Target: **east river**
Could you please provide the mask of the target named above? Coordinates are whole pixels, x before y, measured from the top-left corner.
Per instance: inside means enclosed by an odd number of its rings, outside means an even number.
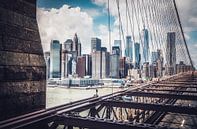
[[[47,104],[46,103],[47,108],[51,107],[56,106],[67,103],[82,99],[92,97],[95,93],[96,95],[96,89],[76,89],[60,87],[47,87],[47,92],[46,96]],[[98,95],[100,96],[112,93],[113,92],[119,91],[124,89],[118,88],[98,88]]]

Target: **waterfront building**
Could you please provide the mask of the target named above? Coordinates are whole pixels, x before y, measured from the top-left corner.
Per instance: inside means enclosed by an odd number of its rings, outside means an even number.
[[[107,52],[107,50],[103,51],[101,51],[101,55],[102,61],[101,60],[102,65],[101,63],[102,70],[101,68],[102,72],[102,76],[101,74],[102,77],[100,78],[108,78],[109,77],[110,69],[109,70],[110,64],[110,58],[109,60],[110,56],[110,54],[111,53]]]
[[[183,61],[179,61],[181,62],[178,64],[176,64],[176,69],[177,73],[181,73],[185,71],[186,66]]]
[[[117,54],[113,54],[111,55],[110,56],[110,77],[113,78],[119,78],[119,55]]]
[[[140,52],[140,44],[139,43],[135,43],[134,46],[134,68],[139,69],[140,67],[140,59],[141,61]]]
[[[82,55],[85,57],[85,63],[86,65],[85,70],[86,76],[92,76],[92,59],[91,55],[87,54]]]
[[[92,54],[92,78],[97,79],[98,79],[102,78],[102,58],[101,51],[93,51]]]
[[[157,61],[157,77],[162,77],[163,75],[163,57],[160,57]]]
[[[67,64],[65,68],[66,68],[65,71],[65,77],[69,77],[67,76],[72,75],[72,65],[73,55],[69,53],[67,53],[66,55],[66,59],[65,57],[66,61],[64,61],[68,63]]]
[[[149,74],[150,76],[149,71],[150,71],[149,68],[149,63],[148,62],[144,62],[143,64],[142,73],[142,77],[144,80],[148,80],[149,78]]]
[[[61,76],[61,45],[58,40],[52,40],[50,46],[50,58],[51,56],[50,61],[50,78],[60,78]]]
[[[119,74],[120,78],[125,78],[126,76],[126,57],[120,57],[119,62]]]
[[[152,78],[156,78],[157,76],[157,64],[155,63],[151,64],[149,66],[149,77]]]
[[[133,45],[134,47],[132,40],[131,41],[131,36],[126,36],[126,42],[125,55],[127,58],[127,59],[129,62],[133,62]]]
[[[140,69],[130,69],[128,72],[128,76],[136,80],[139,80],[141,77],[141,73]]]
[[[77,61],[76,72],[79,78],[80,76],[81,78],[85,76],[86,76],[86,57],[84,56],[78,56]]]
[[[176,64],[176,68],[177,74],[180,73],[191,71],[192,69],[191,65],[187,65],[183,63],[185,62],[181,61],[180,60],[179,64]]]
[[[76,72],[77,65],[76,67],[77,64],[77,61],[74,59],[72,59],[72,75],[73,77],[76,76],[77,73]]]
[[[98,51],[102,50],[101,49],[101,39],[97,38],[91,38],[91,52]]]
[[[82,87],[92,86],[99,85],[99,80],[98,79],[86,78],[71,78],[73,79],[69,78],[67,78],[62,80],[61,79],[61,84],[64,86],[75,87],[79,87],[77,86]]]
[[[149,51],[150,53],[149,46],[149,34],[147,29],[145,29],[145,26],[143,30],[142,33],[143,31],[142,36],[142,44],[143,58],[143,62],[141,63],[145,62],[149,62]]]
[[[62,62],[61,69],[61,78],[66,78],[70,75],[72,75],[72,63],[73,57],[72,53],[68,52],[65,50],[63,50],[62,53],[62,57],[61,64]]]
[[[60,55],[62,55],[61,59],[62,57],[61,62],[61,78],[63,78],[67,77],[67,70],[66,65],[67,67],[67,61],[66,63],[67,59],[66,61],[67,56],[66,58],[67,54],[67,50],[62,50],[62,54]]]
[[[50,77],[50,52],[46,52],[44,53],[44,57],[46,64],[46,78],[49,79]]]
[[[168,32],[167,34],[167,38],[166,53],[166,73],[167,75],[171,75],[176,74],[176,44],[175,46],[176,37],[175,32]]]

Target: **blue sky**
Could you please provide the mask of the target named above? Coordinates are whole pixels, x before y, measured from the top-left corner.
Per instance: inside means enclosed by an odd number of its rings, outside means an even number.
[[[63,6],[61,5],[67,4],[73,6],[79,6],[83,8],[96,8],[98,7],[89,0],[38,0],[37,5],[38,7],[51,8],[59,8]]]
[[[95,16],[93,20],[94,20],[94,26],[98,26],[100,24],[106,24],[108,23],[107,12],[104,12],[108,10],[103,10],[105,9],[101,6],[99,6],[95,4],[94,4],[92,0],[38,0],[37,5],[40,8],[60,8],[65,4],[69,5],[71,7],[80,7],[82,11],[87,11],[85,10],[90,9],[99,10],[97,11],[102,12],[99,16]],[[96,31],[96,28],[93,29]],[[113,21],[113,18],[112,19]]]
[[[58,9],[62,8],[63,5],[67,5],[73,8],[79,7],[80,8],[80,12],[86,12],[91,16],[92,20],[93,32],[97,35],[99,35],[101,29],[106,31],[106,25],[107,27],[108,21],[107,12],[106,8],[104,4],[105,4],[107,0],[38,0],[37,3],[38,8],[50,9],[54,8],[58,10]],[[197,4],[194,4],[196,0],[176,0],[181,20],[185,34],[190,52],[195,65],[197,65],[197,51],[196,53],[197,47]],[[112,24],[114,24],[116,18],[112,16]],[[106,32],[102,35],[107,35],[107,32]],[[90,42],[86,40],[85,40],[82,42]],[[105,39],[104,42],[108,42]],[[81,21],[79,21],[80,25]],[[42,39],[42,35],[41,33],[41,37]]]

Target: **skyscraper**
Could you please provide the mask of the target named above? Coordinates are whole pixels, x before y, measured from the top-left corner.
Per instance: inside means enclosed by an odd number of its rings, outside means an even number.
[[[120,57],[122,57],[122,49],[121,40],[114,40],[114,46],[121,48],[120,49]]]
[[[126,59],[130,61],[128,62],[133,62],[133,42],[131,40],[131,36],[126,36],[126,42],[125,55],[128,59]]]
[[[92,54],[92,78],[97,79],[98,79],[102,78],[102,58],[101,51],[93,51]]]
[[[156,53],[154,50],[151,54],[151,62],[152,64],[156,62],[159,58],[159,54],[157,50]]]
[[[122,78],[126,77],[126,61],[125,63],[126,59],[125,57],[120,57],[119,62],[119,74],[120,78]]]
[[[117,46],[112,46],[112,54],[116,54],[120,56],[120,48]]]
[[[66,70],[65,69],[66,73],[65,71],[66,78],[68,75],[72,75],[72,61],[73,59],[72,54],[68,53],[66,55],[66,59],[65,57],[66,61],[64,62],[67,62],[66,67],[65,66]]]
[[[67,39],[64,43],[63,51],[64,50],[66,50],[68,52],[72,51],[73,42],[72,39]]]
[[[167,34],[167,38],[166,53],[166,74],[168,75],[172,75],[176,73],[176,48],[175,41],[176,39],[175,32],[168,32]]]
[[[78,56],[78,44],[79,42],[77,34],[75,33],[73,40],[73,42],[72,51],[76,51]]]
[[[77,71],[77,62],[73,57],[72,62],[72,76],[75,76],[77,73],[76,69]]]
[[[77,49],[78,53],[77,51],[78,56],[81,56],[81,43],[79,41],[78,46],[78,51]]]
[[[155,61],[154,63],[149,65],[149,76],[150,78],[154,78],[157,77],[157,63]]]
[[[110,77],[115,78],[119,78],[119,64],[120,52],[120,48],[117,46],[113,46],[112,49],[112,55],[110,55]]]
[[[86,69],[85,67],[86,76],[91,76],[92,74],[92,60],[91,55],[87,54],[82,55],[86,58]]]
[[[105,47],[101,47],[101,51],[103,52],[107,52],[107,48]]]
[[[50,66],[51,64],[50,71],[50,78],[60,78],[61,76],[61,45],[58,40],[52,40],[50,46],[50,55],[51,53],[50,57],[51,55],[50,62]]]
[[[46,76],[48,80],[50,77],[50,52],[46,52],[44,53],[44,57],[46,64]]]
[[[102,50],[101,49],[101,40],[98,38],[91,38],[91,52],[98,51]]]
[[[67,76],[67,66],[66,68],[67,64],[67,58],[66,60],[67,56],[67,50],[62,50],[61,59],[61,78],[66,78]]]
[[[153,51],[151,54],[151,62],[152,64],[156,62],[157,62],[157,60],[161,58],[161,50],[159,48],[157,51]]]
[[[163,75],[163,57],[159,56],[161,57],[157,60],[157,75],[158,77],[162,77]]]
[[[136,69],[137,67],[139,70],[140,66],[140,59],[141,61],[140,52],[140,44],[139,43],[135,43],[134,46],[135,50],[134,48],[134,61],[135,59],[134,63]]]
[[[77,63],[76,71],[79,77],[84,77],[86,74],[86,57],[84,56],[78,56]]]
[[[143,34],[143,38],[141,39],[143,39],[142,43],[143,57],[144,60],[142,61],[147,62],[149,62],[149,50],[150,52],[149,47],[149,34],[147,28],[146,30],[144,26],[143,32],[142,36]]]
[[[101,64],[102,70],[102,76],[101,74],[102,78],[106,78],[110,76],[109,75],[110,69],[109,70],[110,64],[110,58],[109,60],[110,56],[109,52],[106,51],[108,50],[104,51],[101,51],[102,56],[101,54],[102,58],[101,56],[102,60],[102,66]]]
[[[65,78],[69,76],[67,75],[72,75],[72,64],[73,56],[72,52],[69,52],[65,50],[62,50],[62,54],[61,67],[61,78]]]
[[[143,64],[142,68],[143,66],[142,71],[142,78],[146,80],[149,79],[149,74],[150,76],[149,71],[150,73],[149,67],[150,69],[149,64],[149,62],[147,62],[143,63]]]
[[[110,77],[113,78],[119,78],[119,55],[115,53],[115,54],[110,55]]]

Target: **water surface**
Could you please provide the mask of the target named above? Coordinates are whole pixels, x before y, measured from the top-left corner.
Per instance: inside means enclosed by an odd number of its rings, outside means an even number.
[[[47,87],[46,102],[47,100],[46,106],[47,108],[63,104],[71,102],[78,100],[79,100],[91,97],[95,94],[96,94],[96,89],[75,89],[60,87]],[[112,92],[116,92],[124,89],[118,88],[98,88],[98,95],[100,96],[112,93]]]

